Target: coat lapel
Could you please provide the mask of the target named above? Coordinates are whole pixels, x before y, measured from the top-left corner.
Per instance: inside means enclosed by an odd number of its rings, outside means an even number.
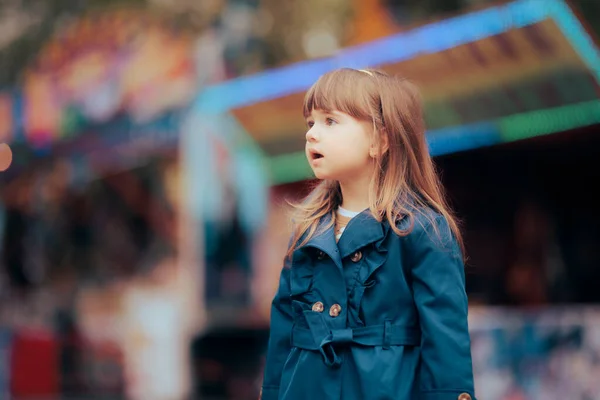
[[[386,228],[385,223],[379,222],[374,218],[369,210],[365,210],[350,220],[337,244],[339,249],[340,255],[342,259],[348,256],[364,246],[373,243],[380,243],[386,234]]]
[[[297,250],[307,247],[311,247],[322,251],[330,257],[341,270],[342,268],[342,259],[350,255],[359,249],[371,243],[375,243],[377,250],[380,251],[379,246],[385,237],[388,229],[387,224],[376,220],[369,210],[365,210],[351,220],[348,224],[338,243],[336,241],[334,227],[332,223],[332,216],[328,214],[322,218],[316,232],[307,243]]]
[[[329,256],[340,270],[342,269],[342,263],[335,237],[334,227],[332,223],[332,216],[327,213],[320,221],[315,234],[311,237],[309,241],[297,250],[307,247],[311,247],[322,251]]]

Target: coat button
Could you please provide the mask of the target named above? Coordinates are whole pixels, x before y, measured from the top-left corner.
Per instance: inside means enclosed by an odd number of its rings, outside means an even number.
[[[312,311],[315,312],[319,312],[319,313],[323,312],[324,308],[324,304],[322,302],[318,301],[319,302],[315,302],[312,306]]]
[[[342,308],[339,304],[335,304],[333,305],[332,305],[329,312],[330,316],[335,317],[339,316],[342,310]]]
[[[462,393],[458,396],[458,400],[472,400],[472,398],[470,394],[466,393]]]
[[[323,260],[325,257],[325,253],[323,251],[319,251],[317,255],[317,259],[319,260]]]
[[[355,263],[359,262],[362,258],[362,252],[360,251],[356,251],[351,257],[351,261]]]

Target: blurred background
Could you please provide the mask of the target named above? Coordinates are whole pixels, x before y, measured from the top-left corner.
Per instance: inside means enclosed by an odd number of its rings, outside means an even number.
[[[218,399],[257,399],[268,335],[269,311],[291,228],[284,204],[305,195],[313,179],[303,153],[305,127],[301,111],[303,93],[322,74],[335,67],[377,68],[409,77],[420,85],[425,100],[429,142],[455,210],[463,220],[469,261],[466,268],[476,388],[480,400],[600,400],[600,166],[600,2],[593,0],[195,0],[1,0],[0,5],[0,391],[0,400],[117,399],[148,400]]]

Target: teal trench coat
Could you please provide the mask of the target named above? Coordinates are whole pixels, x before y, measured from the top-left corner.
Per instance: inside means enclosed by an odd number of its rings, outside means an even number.
[[[377,222],[367,209],[351,220],[337,244],[333,228],[324,229],[294,253],[291,262],[286,262],[281,274],[279,287],[272,304],[270,336],[262,392],[262,400],[324,400],[328,399],[357,400],[475,400],[467,313],[468,304],[465,289],[464,265],[461,253],[445,219],[439,214],[415,214],[413,231],[403,238],[395,234],[387,222]],[[402,230],[410,225],[409,217],[398,222]],[[325,217],[319,224],[326,227],[331,217]]]

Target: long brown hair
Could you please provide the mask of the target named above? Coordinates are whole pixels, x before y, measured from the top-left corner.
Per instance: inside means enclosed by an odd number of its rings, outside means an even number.
[[[415,210],[433,209],[446,219],[463,252],[464,248],[457,220],[447,203],[442,186],[429,153],[425,135],[422,101],[417,87],[408,80],[374,70],[358,70],[343,68],[326,73],[309,89],[305,96],[303,110],[304,116],[308,117],[312,110],[340,111],[360,120],[372,122],[376,140],[381,149],[387,138],[388,149],[376,158],[377,165],[369,189],[369,210],[378,221],[386,219],[393,230],[400,236],[408,235],[412,231]],[[293,234],[287,256],[291,258],[293,251],[307,242],[316,232],[321,218],[328,214],[332,215],[341,203],[341,193],[338,181],[321,180],[302,203],[292,205],[294,209],[292,219],[294,225]],[[412,219],[410,226],[404,230],[399,229],[396,222],[406,216]],[[430,213],[423,213],[426,218],[433,219]]]

